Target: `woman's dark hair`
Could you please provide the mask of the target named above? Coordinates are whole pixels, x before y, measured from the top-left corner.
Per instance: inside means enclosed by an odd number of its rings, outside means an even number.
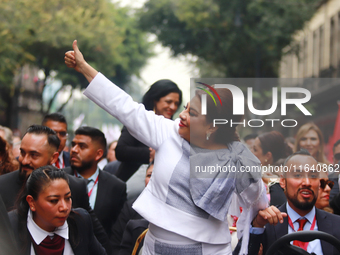
[[[8,173],[13,171],[17,169],[17,165],[13,164],[14,160],[11,155],[9,151],[10,149],[8,144],[0,135],[0,175]]]
[[[31,195],[35,201],[38,199],[39,195],[51,182],[55,180],[62,179],[69,183],[69,180],[66,173],[62,170],[55,167],[56,166],[49,165],[48,166],[44,166],[37,169],[33,171],[27,179],[26,182],[21,191],[16,202],[16,207],[18,215],[19,223],[19,227],[26,228],[27,222],[27,216],[29,208],[29,205],[25,198],[29,195]],[[22,245],[23,250],[27,244],[25,244],[25,233],[24,229],[20,229],[19,233]],[[74,235],[69,237],[75,240]]]
[[[276,131],[272,131],[265,133],[261,134],[257,137],[260,141],[263,154],[266,154],[267,152],[271,152],[273,159],[274,164],[277,161],[282,158],[286,158],[287,157],[293,153],[292,150],[285,141],[284,137],[280,132]]]
[[[231,142],[240,140],[236,130],[237,125],[236,123],[241,121],[244,115],[233,115],[233,98],[232,94],[230,90],[226,88],[218,88],[220,89],[215,89],[221,100],[222,105],[216,97],[215,98],[217,103],[216,105],[211,97],[207,95],[207,110],[206,119],[207,123],[212,123],[216,119],[225,119],[229,122],[226,124],[221,124],[217,126],[218,128],[215,134],[215,138],[217,143],[224,144],[226,145]],[[196,94],[201,102],[201,95],[206,93],[201,90],[196,90]],[[232,122],[235,124],[231,125],[231,123]]]
[[[153,110],[154,108],[154,103],[158,101],[163,97],[169,94],[170,93],[178,93],[179,95],[179,105],[181,105],[182,101],[182,91],[178,88],[177,84],[170,80],[166,79],[162,79],[157,81],[151,85],[150,89],[145,93],[143,97],[142,102],[147,110]]]

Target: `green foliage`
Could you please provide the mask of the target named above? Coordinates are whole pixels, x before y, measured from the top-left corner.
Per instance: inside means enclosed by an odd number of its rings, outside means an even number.
[[[175,55],[192,53],[205,61],[202,71],[206,71],[206,63],[210,64],[211,68],[223,73],[227,77],[278,77],[278,65],[282,52],[282,48],[290,43],[294,32],[302,28],[305,22],[311,18],[316,9],[316,5],[321,0],[289,0],[285,1],[273,0],[149,0],[140,11],[140,24],[143,29],[156,34],[160,42],[165,46],[169,46]]]
[[[128,8],[117,8],[111,1],[103,0],[1,0],[0,8],[0,86],[4,87],[12,84],[14,74],[19,67],[26,63],[30,63],[44,70],[47,78],[53,69],[58,72],[58,76],[65,84],[70,84],[74,87],[79,86],[84,87],[87,83],[82,76],[71,70],[66,68],[63,60],[65,51],[72,49],[72,43],[74,39],[78,39],[78,45],[89,63],[122,86],[126,84],[132,74],[138,75],[140,68],[146,63],[146,59],[150,56],[149,49],[149,44],[146,39],[146,34],[138,29],[135,18],[130,15]]]

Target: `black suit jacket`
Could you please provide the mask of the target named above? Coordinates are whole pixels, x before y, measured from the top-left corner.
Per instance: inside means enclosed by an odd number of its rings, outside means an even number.
[[[65,167],[69,167],[70,165],[70,153],[65,151],[63,151],[63,158]]]
[[[94,232],[97,238],[107,251],[109,253],[111,253],[111,245],[108,237],[104,229],[100,223],[94,212],[89,205],[89,201],[87,193],[87,186],[85,181],[75,177],[71,176],[69,178],[69,184],[72,196],[72,208],[83,208],[87,210],[91,216],[93,224]],[[2,197],[7,210],[10,211],[14,209],[15,202],[20,191],[23,185],[24,181],[19,178],[19,170],[0,176],[0,194]]]
[[[68,219],[70,243],[73,251],[75,255],[103,255],[107,254],[105,250],[101,245],[96,238],[93,233],[92,222],[90,215],[82,208],[73,209]],[[10,221],[13,227],[14,232],[20,252],[16,254],[28,255],[30,254],[31,244],[31,240],[29,232],[27,228],[27,221],[25,221],[20,223],[16,209],[9,213]],[[77,237],[74,240],[71,236]]]
[[[123,235],[121,244],[121,248],[118,254],[119,255],[128,255],[132,254],[135,244],[138,238],[148,227],[149,223],[147,220],[143,219],[133,219],[135,220],[130,220],[127,224]],[[138,247],[136,254],[139,254],[141,247],[143,246],[144,238],[143,238]]]
[[[109,172],[111,174],[117,176],[118,170],[121,164],[121,162],[117,160],[110,162],[104,167],[103,171]]]
[[[8,215],[6,208],[0,195],[0,254],[5,255],[9,255],[18,254],[18,252],[16,244],[16,240],[14,236],[14,234]]]
[[[149,147],[145,145],[135,138],[130,134],[125,126],[124,126],[121,132],[121,135],[119,139],[115,150],[116,154],[116,157],[121,163],[116,176],[122,180],[127,181],[139,168],[143,164],[149,164],[150,154]]]
[[[265,227],[264,234],[258,235],[250,234],[250,237],[248,249],[248,255],[257,255],[259,250],[260,245],[261,241],[264,249],[263,254],[265,254],[268,248],[279,238],[288,233],[288,217],[285,217],[283,223],[275,226],[268,224]],[[320,231],[331,234],[340,240],[340,233],[339,229],[340,225],[340,217],[316,208],[316,217],[318,229]],[[327,242],[321,240],[321,243],[323,254],[326,255],[340,254],[337,249]],[[278,208],[282,212],[287,212],[286,203]]]
[[[97,194],[94,211],[99,220],[104,228],[109,237],[111,235],[111,227],[115,222],[126,200],[126,184],[115,176],[108,173],[104,171],[100,170],[98,180],[98,185]],[[69,167],[64,169],[68,174],[72,175],[74,174],[73,170]]]
[[[127,224],[130,220],[141,219],[142,219],[142,216],[137,213],[132,207],[132,203],[133,204],[135,200],[131,201],[126,201],[118,217],[111,230],[112,234],[110,238],[113,250],[113,254],[118,254],[121,248],[121,244],[124,232],[125,229]]]

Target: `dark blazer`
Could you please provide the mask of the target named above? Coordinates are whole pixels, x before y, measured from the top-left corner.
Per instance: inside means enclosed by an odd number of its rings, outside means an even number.
[[[132,207],[132,203],[133,204],[135,200],[131,201],[126,201],[118,217],[111,230],[112,234],[110,238],[111,243],[113,250],[113,254],[118,254],[121,248],[121,241],[122,243],[123,234],[127,224],[130,220],[141,219],[142,219],[142,216],[137,213]]]
[[[0,254],[5,255],[9,255],[18,254],[18,253],[15,236],[10,222],[6,208],[0,195]]]
[[[68,219],[70,243],[73,251],[75,255],[87,255],[85,254],[94,255],[103,255],[107,254],[105,250],[95,237],[93,231],[91,218],[87,211],[81,208],[73,209]],[[26,255],[30,255],[31,243],[31,238],[27,226],[27,220],[21,223],[20,223],[16,209],[9,213],[10,221],[13,227],[15,235],[20,252],[19,254]],[[70,236],[76,236],[75,240]],[[23,223],[26,225],[22,226]]]
[[[248,249],[248,255],[256,254],[257,255],[259,250],[261,239],[263,246],[263,254],[265,254],[270,245],[271,245],[279,238],[288,233],[288,217],[285,217],[283,223],[275,226],[268,224],[265,227],[264,234],[258,235],[250,234],[250,237]],[[317,222],[318,230],[328,233],[340,239],[340,233],[339,229],[340,225],[340,217],[316,208],[316,218]],[[340,254],[337,249],[327,242],[321,240],[322,251],[324,255],[331,255],[335,254],[339,255]],[[287,212],[286,203],[278,208],[282,212]]]
[[[270,195],[270,205],[273,205],[277,207],[287,202],[287,199],[284,193],[284,191],[281,187],[279,183],[275,183],[269,187]]]
[[[69,167],[70,165],[70,153],[68,152],[63,151],[63,158],[65,167]]]
[[[93,224],[94,232],[97,238],[107,251],[109,253],[111,253],[111,247],[109,239],[104,229],[100,223],[94,211],[90,208],[87,192],[87,186],[85,181],[75,177],[71,176],[69,178],[69,184],[72,196],[72,208],[83,208],[88,211],[91,216]],[[24,182],[19,176],[19,170],[0,176],[0,194],[2,197],[7,210],[10,211],[14,208],[15,202]]]
[[[110,162],[108,164],[107,163],[103,170],[104,171],[108,172],[113,175],[117,176],[119,167],[120,167],[121,163],[120,161],[117,160]]]
[[[117,160],[121,161],[120,167],[117,172],[117,177],[126,182],[138,169],[142,164],[149,164],[150,152],[149,147],[145,145],[139,141],[130,134],[125,126],[124,126],[121,132],[121,135],[118,141],[115,151]]]
[[[115,176],[108,173],[104,171],[100,170],[98,180],[98,185],[97,194],[94,211],[97,217],[101,223],[109,237],[111,236],[111,228],[118,216],[126,200],[126,184]],[[68,174],[72,175],[74,174],[73,170],[69,167],[64,169]]]
[[[123,235],[121,244],[121,248],[118,254],[119,255],[131,255],[133,251],[136,242],[138,238],[148,227],[149,223],[147,220],[143,219],[136,219],[134,220],[130,220],[127,224]],[[138,247],[136,254],[139,254],[141,248],[143,245],[144,239],[144,237]]]

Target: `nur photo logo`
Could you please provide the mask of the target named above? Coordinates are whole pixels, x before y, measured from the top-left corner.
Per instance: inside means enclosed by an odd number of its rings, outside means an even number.
[[[207,94],[211,97],[216,107],[217,105],[216,97],[221,105],[223,105],[221,99],[216,90],[220,88],[226,88],[230,90],[233,98],[233,115],[245,115],[245,99],[246,101],[249,112],[258,116],[268,116],[272,114],[277,110],[279,103],[278,97],[281,96],[280,101],[281,116],[287,116],[287,106],[292,105],[296,107],[306,116],[311,116],[311,114],[304,105],[309,102],[311,98],[311,94],[308,89],[299,87],[280,87],[280,94],[278,88],[279,87],[272,87],[271,106],[270,108],[261,110],[254,107],[254,102],[253,87],[246,87],[247,91],[247,97],[245,98],[243,91],[237,86],[230,84],[220,84],[208,85],[207,83],[195,81],[195,83],[203,85],[205,87],[198,87],[196,88],[202,90],[206,93],[201,94],[201,115],[207,115]],[[262,127],[266,121],[270,123],[272,128],[275,122],[280,122],[283,127],[295,127],[299,123],[294,119],[262,119],[254,119],[244,120],[241,122],[233,122],[232,120],[222,119],[214,119],[213,126],[229,124],[231,126],[236,125],[240,125],[252,127]]]

